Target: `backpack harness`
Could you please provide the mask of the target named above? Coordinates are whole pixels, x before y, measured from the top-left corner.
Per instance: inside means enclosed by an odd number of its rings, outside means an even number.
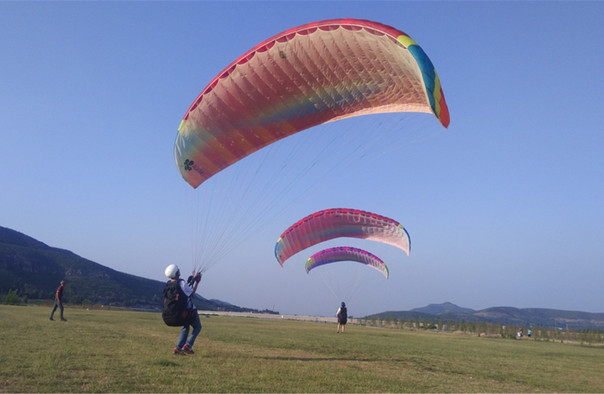
[[[166,325],[171,326],[182,326],[192,324],[196,309],[187,309],[188,297],[182,289],[180,283],[184,279],[180,279],[176,281],[168,281],[163,291],[164,297],[164,301],[162,313],[162,317]]]

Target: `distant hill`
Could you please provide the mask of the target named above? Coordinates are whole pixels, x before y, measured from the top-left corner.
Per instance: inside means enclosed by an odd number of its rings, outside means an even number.
[[[432,320],[453,321],[488,322],[528,327],[532,326],[548,328],[557,328],[577,330],[588,329],[595,329],[604,330],[604,313],[594,313],[538,308],[528,308],[522,309],[511,307],[493,307],[477,311],[469,308],[463,308],[449,302],[441,304],[432,304],[425,307],[414,309],[410,311],[389,311],[367,316],[369,318],[408,320]]]
[[[441,304],[431,304],[425,307],[412,309],[414,310],[411,311],[416,312],[425,313],[433,315],[452,314],[462,314],[473,313],[474,310],[467,308],[463,308],[449,302],[446,302]]]
[[[56,289],[62,279],[66,279],[65,302],[78,304],[82,303],[110,305],[121,307],[160,310],[163,302],[162,291],[166,282],[151,280],[117,271],[81,257],[68,250],[51,247],[33,238],[19,232],[0,226],[0,294],[6,294],[11,290],[17,290],[19,296],[31,299],[41,299],[52,300]],[[259,311],[254,309],[239,307],[219,300],[208,300],[196,294],[195,303],[199,309],[229,311],[277,313],[270,311]]]

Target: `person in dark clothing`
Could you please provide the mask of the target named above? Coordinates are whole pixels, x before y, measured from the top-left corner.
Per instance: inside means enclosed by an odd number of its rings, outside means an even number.
[[[192,348],[198,335],[202,328],[198,313],[192,301],[192,298],[197,290],[197,288],[201,279],[201,273],[197,273],[194,278],[192,285],[180,278],[180,269],[174,264],[170,264],[165,271],[165,275],[171,280],[168,282],[177,282],[183,293],[187,298],[187,304],[186,309],[191,312],[192,320],[184,324],[181,330],[176,346],[173,350],[174,355],[192,354],[195,353]],[[193,329],[191,334],[189,337],[190,325]]]
[[[54,305],[52,311],[50,315],[50,321],[54,320],[53,318],[54,314],[58,307],[60,310],[60,320],[62,321],[66,321],[66,320],[63,315],[64,309],[62,302],[62,297],[63,299],[65,281],[63,279],[60,283],[60,285],[57,289],[55,293],[55,300]]]
[[[338,322],[337,329],[337,333],[340,332],[340,328],[342,333],[344,333],[345,329],[345,325],[347,324],[347,310],[346,306],[344,302],[342,302],[340,307],[337,312],[336,315]]]

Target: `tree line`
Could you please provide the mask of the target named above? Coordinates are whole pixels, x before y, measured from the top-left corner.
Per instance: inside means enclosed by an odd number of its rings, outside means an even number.
[[[362,319],[355,319],[358,324],[369,326],[411,330],[428,330],[436,332],[456,332],[469,335],[496,337],[507,339],[530,339],[541,341],[569,342],[592,345],[604,344],[604,330],[592,329],[573,330],[561,327],[557,328],[542,327],[530,325],[524,326],[483,321],[456,321],[437,319],[432,320],[415,318],[406,320],[393,318],[364,318]],[[531,331],[529,338],[527,330]]]

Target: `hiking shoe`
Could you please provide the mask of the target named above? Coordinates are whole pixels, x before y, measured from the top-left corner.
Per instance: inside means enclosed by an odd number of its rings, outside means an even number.
[[[176,355],[186,355],[186,353],[182,350],[175,347],[173,350],[173,354]]]
[[[61,321],[67,321],[67,319],[63,318],[61,318]]]
[[[50,316],[49,320],[53,321],[55,320],[51,317]]]
[[[185,344],[183,347],[182,351],[183,351],[188,354],[195,354],[195,353],[192,348]]]

